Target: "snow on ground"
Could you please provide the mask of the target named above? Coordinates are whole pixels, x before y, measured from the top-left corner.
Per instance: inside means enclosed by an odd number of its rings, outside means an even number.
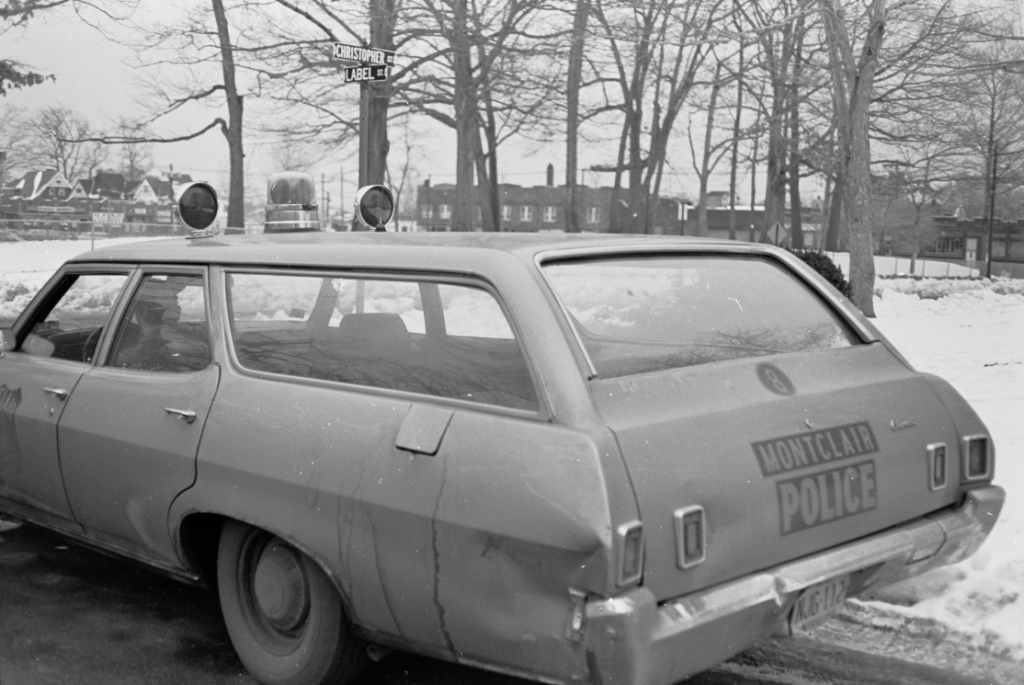
[[[956,566],[938,570],[893,589],[892,596],[916,604],[898,611],[906,615],[935,619],[971,636],[975,643],[1024,662],[1024,430],[1024,281],[1010,279],[961,281],[895,279],[876,282],[875,324],[919,371],[935,373],[952,383],[977,411],[991,432],[997,453],[995,483],[1007,490],[1007,501],[990,538],[974,557]]]
[[[942,278],[977,277],[981,275],[979,268],[972,269],[945,261],[927,260],[919,258],[914,260],[904,257],[886,256],[875,256],[875,266],[876,276],[881,277],[914,276],[921,277]],[[849,253],[827,253],[842,270],[844,274],[849,274]]]
[[[896,278],[875,281],[875,324],[919,370],[938,374],[952,383],[969,401],[990,429],[997,451],[995,482],[1008,492],[1006,504],[990,538],[973,558],[955,566],[939,569],[895,587],[883,595],[902,606],[872,602],[857,602],[858,610],[877,609],[877,621],[918,619],[921,626],[937,623],[971,639],[977,646],[1024,662],[1024,280],[996,279],[952,280]],[[90,248],[88,241],[52,242],[0,244],[0,319],[5,318],[4,306],[10,310],[27,299],[65,259]],[[961,277],[971,275],[966,268],[942,265],[921,267],[917,271]],[[900,265],[888,262],[894,258],[878,258],[877,273],[895,273]],[[836,255],[836,261],[848,273],[846,255]],[[115,244],[115,240],[97,241],[97,246]],[[17,290],[17,298],[8,297]]]

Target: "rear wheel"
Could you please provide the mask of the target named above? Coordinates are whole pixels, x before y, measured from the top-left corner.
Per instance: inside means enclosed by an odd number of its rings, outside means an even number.
[[[357,674],[365,662],[365,645],[352,635],[337,592],[324,572],[308,557],[279,538],[265,531],[236,522],[227,522],[222,530],[218,549],[217,576],[221,608],[231,640],[243,664],[257,680],[265,685],[320,685],[345,683]]]

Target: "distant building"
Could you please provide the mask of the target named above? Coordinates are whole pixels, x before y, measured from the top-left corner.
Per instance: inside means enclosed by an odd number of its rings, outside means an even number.
[[[711,192],[709,196],[706,237],[720,239],[730,239],[731,210],[728,206],[728,194]],[[735,240],[751,242],[760,241],[764,223],[765,211],[763,206],[736,205],[735,210]],[[818,249],[823,243],[821,227],[821,214],[818,209],[804,209],[802,215],[801,229],[805,249]],[[768,231],[768,242],[780,246],[789,247],[792,241],[790,233],[791,215],[787,208],[782,223]],[[696,235],[695,228],[697,208],[688,205],[684,208],[683,235]],[[724,204],[719,203],[721,196],[725,198]]]
[[[504,183],[498,185],[500,209],[499,219],[501,231],[527,232],[566,231],[567,202],[565,186],[552,185],[528,187]],[[457,187],[453,184],[431,185],[429,180],[418,188],[416,221],[423,231],[451,231]],[[591,232],[613,232],[617,226],[625,224],[624,217],[619,217],[612,201],[614,190],[609,187],[594,188],[581,186],[577,188],[579,201],[581,230]],[[653,233],[680,234],[683,201],[660,197],[651,222]],[[483,226],[481,188],[475,187],[472,203],[471,223],[474,230],[481,230]],[[621,188],[618,212],[624,209],[627,190]]]
[[[61,172],[51,169],[41,171],[30,171],[14,183],[9,198],[27,201],[33,201],[37,200],[55,202],[67,200],[71,193],[71,185]]]
[[[81,178],[75,181],[72,186],[72,190],[69,199],[87,199],[91,197],[92,179],[88,178],[83,179]]]
[[[72,184],[55,170],[29,172],[16,182],[5,187],[1,218],[21,222],[16,226],[28,230],[42,228],[75,232],[91,228],[117,234],[163,235],[185,230],[175,223],[175,199],[178,189],[192,181],[188,174],[175,174],[174,182],[155,176],[148,176],[137,182],[127,182],[122,173],[100,170],[92,178],[78,179]]]
[[[90,197],[117,200],[121,200],[125,199],[125,192],[127,183],[123,174],[116,172],[102,171],[98,171],[92,179]]]
[[[953,216],[932,216],[933,227],[924,243],[920,245],[918,255],[922,257],[950,258],[972,262],[984,262],[987,258],[988,252],[989,220],[985,218],[968,218]],[[994,260],[1017,262],[1024,261],[1024,219],[1005,220],[997,218],[992,223],[992,256]],[[914,247],[903,237],[892,246],[891,254],[911,255]]]

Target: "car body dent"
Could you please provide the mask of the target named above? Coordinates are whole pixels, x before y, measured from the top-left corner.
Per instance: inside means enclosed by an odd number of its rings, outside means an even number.
[[[262,527],[295,544],[317,559],[341,589],[354,622],[381,642],[408,646],[454,660],[467,653],[528,670],[552,650],[575,653],[579,648],[566,638],[573,586],[604,596],[613,591],[611,520],[604,465],[610,455],[584,433],[543,422],[527,422],[485,411],[455,410],[436,456],[402,450],[394,444],[410,402],[356,391],[308,387],[282,381],[252,378],[228,369],[212,410],[199,455],[197,485],[174,501],[171,528],[192,512],[214,513]],[[290,426],[269,435],[257,428],[268,423]],[[562,656],[559,661],[574,664],[567,674],[579,672],[580,659]]]

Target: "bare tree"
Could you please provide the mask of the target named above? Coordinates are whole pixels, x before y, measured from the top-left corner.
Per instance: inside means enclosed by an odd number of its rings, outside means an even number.
[[[621,132],[616,162],[603,168],[615,171],[612,206],[618,206],[624,173],[628,175],[629,187],[625,215],[616,218],[620,230],[645,233],[651,230],[651,209],[656,203],[667,159],[668,144],[678,116],[695,85],[697,74],[710,50],[712,35],[723,18],[724,0],[697,0],[682,4],[664,0],[595,0],[592,8],[609,61],[604,82],[617,93],[604,106],[616,108],[621,114]]]
[[[873,305],[874,271],[871,218],[871,199],[869,117],[868,108],[871,101],[873,84],[883,40],[887,13],[886,0],[871,0],[867,10],[867,28],[859,56],[855,59],[850,27],[841,0],[819,0],[830,50],[830,65],[833,77],[832,89],[839,145],[842,152],[839,187],[849,226],[850,238],[850,278],[853,303],[868,317],[874,317]]]
[[[590,0],[576,0],[568,61],[566,92],[566,228],[567,232],[579,232],[581,228],[581,220],[579,206],[579,195],[576,191],[578,180],[578,153],[580,114],[580,94],[583,76],[584,49],[590,12]]]
[[[119,170],[129,182],[141,181],[153,166],[152,151],[152,143],[135,142],[141,138],[151,137],[151,133],[137,122],[127,118],[123,117],[118,120],[116,130],[118,135],[123,136],[128,142],[120,145],[119,155],[120,159]]]
[[[558,61],[545,59],[552,49],[551,43],[561,30],[545,31],[540,20],[547,3],[542,0],[498,0],[478,2],[463,0],[424,0],[418,11],[409,13],[410,27],[417,27],[435,59],[425,60],[403,91],[409,95],[411,110],[448,126],[456,131],[456,175],[457,197],[452,216],[452,230],[466,230],[471,226],[474,197],[480,198],[484,230],[499,230],[498,149],[503,142],[530,129],[546,133],[554,117],[549,111],[558,84],[564,82]],[[477,193],[473,189],[474,170],[482,192]]]
[[[30,153],[29,146],[29,140],[22,134],[25,129],[24,119],[25,115],[24,111],[14,106],[3,103],[0,107],[0,151],[5,152],[4,167],[5,174],[26,169]]]
[[[720,90],[725,85],[722,75],[724,65],[722,61],[717,61],[711,82],[708,102],[702,151],[699,155],[694,144],[692,133],[689,125],[687,131],[694,170],[699,180],[699,194],[696,212],[696,228],[693,234],[699,236],[706,236],[708,231],[708,184],[711,174],[719,161],[730,148],[730,139],[715,140],[715,118]]]
[[[228,145],[229,171],[229,189],[227,223],[228,228],[243,228],[245,213],[243,126],[243,95],[236,78],[236,46],[232,41],[226,6],[222,0],[212,0],[209,9],[199,8],[184,14],[180,24],[133,25],[139,33],[131,46],[136,52],[136,66],[145,68],[148,78],[139,83],[145,92],[143,99],[149,113],[148,118],[131,124],[138,131],[145,130],[157,120],[190,105],[196,104],[226,108],[227,119],[218,116],[200,130],[175,136],[152,136],[138,133],[98,135],[88,139],[108,145],[142,145],[150,143],[171,143],[194,139],[215,128],[221,131]],[[247,7],[243,1],[237,9],[243,13]]]
[[[108,152],[106,147],[88,139],[92,136],[92,129],[88,121],[72,110],[59,106],[51,106],[35,111],[23,119],[21,130],[27,145],[25,163],[43,168],[52,168],[60,171],[72,184],[79,177],[90,177],[107,158]]]

